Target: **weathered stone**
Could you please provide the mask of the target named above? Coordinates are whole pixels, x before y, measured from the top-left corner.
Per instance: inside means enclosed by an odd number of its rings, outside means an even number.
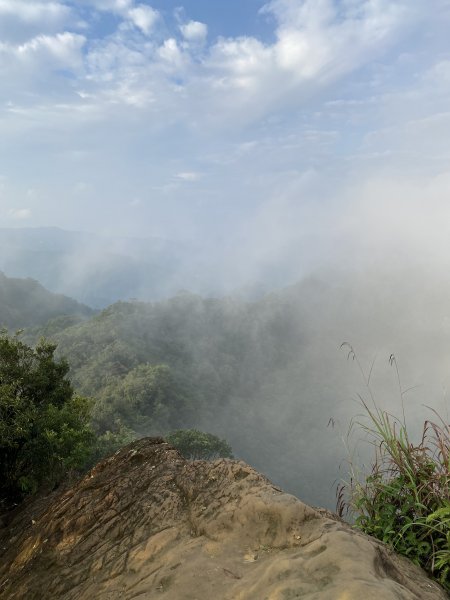
[[[264,477],[242,462],[227,460],[189,462],[162,439],[142,439],[100,463],[80,482],[70,489],[32,503],[18,511],[0,532],[0,598],[6,600],[149,600],[155,598],[170,600],[358,600],[438,600],[448,598],[444,591],[407,560],[397,556],[379,542],[356,532],[325,511],[318,511],[276,488]]]

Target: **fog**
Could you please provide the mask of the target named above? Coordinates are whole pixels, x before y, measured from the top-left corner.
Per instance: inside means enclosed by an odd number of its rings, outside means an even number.
[[[99,310],[119,300],[163,301],[185,290],[209,298],[234,298],[245,306],[251,301],[263,322],[265,308],[277,304],[289,314],[296,337],[283,368],[268,369],[249,391],[237,386],[220,413],[200,424],[229,439],[237,454],[269,475],[276,482],[311,503],[333,506],[333,482],[345,468],[345,442],[350,420],[361,411],[358,395],[371,398],[357,364],[340,344],[351,343],[366,375],[371,371],[371,390],[381,406],[400,415],[404,400],[408,425],[418,436],[431,407],[448,419],[450,332],[450,50],[448,42],[449,8],[446,0],[355,2],[292,0],[257,1],[252,9],[237,0],[217,8],[187,0],[180,9],[171,3],[101,0],[40,2],[0,1],[0,77],[5,83],[0,92],[0,269],[8,276],[35,278],[51,291],[65,294]],[[401,381],[387,359],[395,354]],[[362,443],[360,463],[369,459]],[[255,364],[261,351],[254,342]],[[252,355],[245,358],[251,370]]]
[[[448,200],[450,177],[445,175],[405,177],[372,173],[342,189],[335,188],[331,202],[321,203],[317,196],[325,191],[317,173],[295,179],[290,189],[272,197],[253,219],[234,232],[227,244],[183,245],[170,241],[115,238],[63,232],[59,230],[3,230],[2,268],[8,275],[33,276],[55,291],[66,293],[99,308],[119,299],[161,300],[184,289],[208,297],[234,296],[241,301],[278,302],[280,297],[288,300],[292,329],[299,332],[284,369],[269,370],[250,390],[241,391],[238,380],[221,414],[195,424],[227,438],[238,455],[268,475],[276,483],[310,503],[334,508],[334,481],[346,476],[347,443],[356,453],[355,463],[369,465],[372,449],[361,441],[357,429],[347,441],[349,422],[362,412],[358,395],[370,402],[370,395],[358,367],[341,345],[344,341],[352,344],[366,376],[372,368],[371,389],[379,405],[400,417],[402,413],[402,391],[412,388],[403,396],[408,427],[418,441],[425,419],[436,418],[429,406],[448,419],[448,392],[450,369],[450,220]],[[388,359],[392,353],[396,356],[401,382]],[[246,368],[251,368],[252,356],[246,357]],[[255,361],[261,350],[255,343]]]
[[[346,461],[352,456],[356,467],[366,472],[370,467],[374,448],[365,442],[362,430],[356,427],[348,438],[350,422],[360,420],[366,424],[361,398],[372,407],[372,395],[379,407],[401,418],[404,409],[408,429],[414,441],[420,441],[424,420],[437,418],[430,408],[439,412],[448,421],[448,398],[450,347],[449,309],[450,285],[432,274],[406,268],[381,272],[374,268],[356,272],[321,272],[282,294],[298,308],[292,319],[290,335],[296,336],[296,345],[284,367],[272,371],[250,395],[234,398],[217,421],[209,425],[228,438],[237,452],[283,487],[308,502],[334,508],[335,481],[348,476]],[[356,353],[357,361],[350,356],[348,347],[340,348],[343,342],[351,343]],[[400,379],[388,359],[395,354]],[[365,385],[371,372],[370,386]],[[261,351],[255,347],[255,357]],[[274,294],[271,302],[278,301]]]
[[[308,174],[295,181],[290,189],[272,197],[253,219],[234,232],[227,244],[199,242],[197,246],[153,239],[143,240],[76,234],[53,229],[18,229],[2,231],[3,248],[0,267],[9,275],[33,276],[55,291],[64,292],[99,309],[119,299],[162,300],[184,289],[208,297],[236,297],[240,302],[279,303],[287,302],[297,339],[283,368],[270,369],[250,389],[242,390],[238,381],[220,413],[192,424],[226,437],[237,455],[265,473],[276,483],[309,503],[334,508],[335,481],[347,476],[348,445],[357,465],[369,467],[372,448],[361,440],[363,433],[356,428],[347,440],[349,424],[363,412],[358,395],[370,403],[372,398],[357,364],[340,345],[345,341],[353,346],[366,377],[371,370],[370,388],[379,406],[400,417],[404,406],[409,430],[418,442],[425,419],[435,419],[432,408],[448,420],[448,393],[450,369],[450,217],[448,204],[450,177],[445,175],[405,177],[372,173],[343,189],[335,188],[333,200],[322,204],[317,196],[325,190],[317,174]],[[388,360],[392,353],[396,358],[401,380]],[[252,369],[252,355],[246,357],[246,369]],[[262,348],[253,347],[256,363]]]

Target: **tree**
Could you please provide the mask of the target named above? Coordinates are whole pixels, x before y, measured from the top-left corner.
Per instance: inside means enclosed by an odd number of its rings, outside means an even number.
[[[6,504],[22,499],[27,493],[34,492],[44,483],[55,485],[67,471],[81,468],[87,464],[95,442],[94,434],[90,425],[90,401],[75,394],[67,375],[69,368],[65,359],[55,359],[56,346],[42,340],[34,349],[22,342],[19,334],[10,337],[5,330],[0,330],[0,503]]]
[[[141,364],[128,372],[125,377],[112,379],[109,385],[98,394],[93,414],[93,422],[95,430],[101,434],[107,431],[115,431],[122,426],[135,432],[138,436],[154,434],[169,430],[180,425],[186,409],[187,402],[185,396],[168,366],[163,364]]]
[[[213,460],[220,457],[233,458],[231,446],[224,440],[210,433],[203,432],[193,429],[187,430],[177,430],[166,436],[166,440],[176,448],[185,458],[195,460]]]

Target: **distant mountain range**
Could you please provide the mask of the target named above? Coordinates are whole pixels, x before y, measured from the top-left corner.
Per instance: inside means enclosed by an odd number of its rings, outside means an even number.
[[[5,327],[10,330],[43,325],[49,320],[57,318],[65,320],[65,325],[74,324],[95,314],[91,308],[63,295],[51,293],[35,280],[31,279],[25,279],[9,278],[0,272],[0,327]]]
[[[286,260],[279,260],[253,268],[246,261],[246,257],[238,255],[239,249],[234,247],[226,249],[219,245],[207,248],[201,244],[178,242],[156,238],[134,238],[112,237],[52,228],[0,228],[0,270],[10,277],[34,278],[52,292],[66,294],[94,308],[103,308],[119,300],[130,300],[155,301],[168,298],[182,291],[188,291],[206,296],[218,296],[231,295],[250,300],[256,300],[269,291],[292,283],[299,279],[297,259],[295,252]]]
[[[195,270],[190,267],[196,250],[176,243],[154,238],[144,239],[115,238],[51,228],[35,228],[9,229],[1,228],[0,233],[0,268],[6,275],[14,277],[30,277],[37,280],[51,291],[68,295],[93,307],[104,307],[120,299],[124,300],[134,298],[153,300],[171,295],[191,281],[195,289],[199,287],[195,279]]]

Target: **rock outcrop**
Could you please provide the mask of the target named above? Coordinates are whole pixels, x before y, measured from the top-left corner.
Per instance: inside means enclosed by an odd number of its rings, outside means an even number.
[[[445,592],[408,561],[397,556],[380,543],[354,531],[347,525],[281,491],[243,462],[226,460],[189,462],[161,439],[152,438],[138,441],[98,464],[86,477],[72,488],[23,507],[0,531],[0,599],[5,600],[225,600],[414,600],[438,600],[447,598]]]

